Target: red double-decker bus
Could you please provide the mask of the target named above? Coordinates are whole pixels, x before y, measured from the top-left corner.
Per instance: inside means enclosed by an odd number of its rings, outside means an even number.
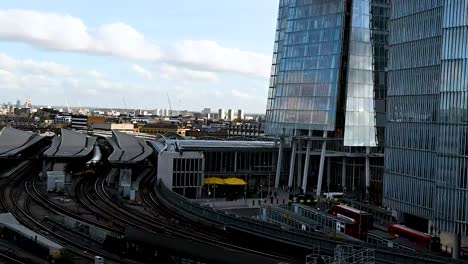
[[[371,214],[367,213],[368,212],[361,211],[355,208],[343,205],[334,205],[329,211],[329,213],[335,216],[351,220],[354,223],[346,226],[345,234],[361,239],[367,239],[368,230],[373,227],[372,226],[373,219]]]
[[[391,224],[388,228],[389,235],[410,241],[421,247],[429,249],[430,247],[432,251],[440,251],[440,238],[438,237],[431,236],[428,234],[415,230],[403,225],[397,224]]]

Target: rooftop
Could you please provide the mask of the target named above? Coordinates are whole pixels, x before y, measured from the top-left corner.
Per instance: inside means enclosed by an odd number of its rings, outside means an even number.
[[[108,158],[111,163],[135,163],[143,160],[152,154],[152,148],[147,145],[144,139],[136,137],[132,135],[114,130],[112,132],[112,137],[106,137],[106,140],[111,144],[113,148],[113,152]]]
[[[92,150],[97,138],[85,134],[70,130],[66,129],[61,129],[61,136],[57,136],[54,138],[52,146],[44,152],[44,156],[52,158],[77,158],[84,157],[91,153]]]
[[[39,134],[27,131],[17,130],[17,129],[5,127],[0,132],[0,158],[8,158],[13,157],[19,154],[24,150],[32,146],[45,138],[39,135]]]

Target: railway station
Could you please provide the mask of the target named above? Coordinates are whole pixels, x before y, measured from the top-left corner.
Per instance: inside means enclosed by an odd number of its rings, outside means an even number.
[[[99,147],[96,143],[97,138],[92,136],[66,129],[62,129],[60,135],[54,137],[52,144],[43,154],[44,156],[42,171],[42,179],[47,178],[47,191],[62,191],[69,185],[72,183],[72,174],[79,173],[85,173],[87,167],[100,160],[102,155]]]
[[[139,184],[142,178],[151,171],[149,162],[147,159],[152,153],[154,149],[147,145],[144,139],[136,137],[132,135],[114,130],[112,130],[112,137],[104,137],[112,148],[112,152],[107,159],[114,169],[107,179],[108,183],[114,183],[122,196],[131,200],[135,200],[135,198],[138,194]]]
[[[42,151],[47,147],[50,142],[49,137],[39,135],[38,133],[29,132],[7,127],[5,127],[0,132],[0,174],[3,179],[13,174],[18,170],[27,166],[31,160],[37,160]]]
[[[272,141],[232,141],[210,140],[171,140],[163,138],[157,141],[149,141],[155,150],[157,157],[157,168],[158,176],[166,186],[175,192],[189,198],[206,198],[215,193],[214,188],[228,187],[223,192],[219,191],[217,197],[230,198],[242,198],[246,195],[260,197],[269,191],[274,187],[275,154],[278,146]]]

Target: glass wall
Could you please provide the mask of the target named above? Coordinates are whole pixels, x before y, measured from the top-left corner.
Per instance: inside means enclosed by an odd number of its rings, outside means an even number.
[[[416,0],[393,0],[390,24],[390,40],[388,78],[387,107],[387,121],[385,147],[384,204],[396,210],[428,219],[433,216],[435,191],[436,152],[437,126],[438,91],[440,84],[441,61],[440,56],[442,49],[442,30],[443,0],[424,1]]]
[[[388,206],[400,211],[433,220],[436,229],[461,234],[468,234],[468,165],[468,0],[433,0],[429,1],[409,0],[394,0],[391,24],[391,41],[388,98],[388,122],[386,142],[384,190],[385,202]]]
[[[468,0],[445,0],[442,30],[442,48],[441,79],[439,91],[438,114],[437,119],[439,124],[436,148],[438,155],[435,191],[436,191],[434,222],[437,228],[449,232],[467,234],[468,228],[468,107]]]
[[[344,146],[363,146],[374,147],[377,145],[376,140],[376,129],[374,105],[373,56],[371,40],[370,21],[370,4],[369,0],[354,0],[352,4],[352,12],[349,51],[346,108],[345,123]]]
[[[335,127],[338,87],[343,37],[344,11],[345,0],[282,0],[280,3],[269,92],[268,99],[266,122],[266,134],[280,134],[284,131],[288,135],[294,129],[333,131]]]

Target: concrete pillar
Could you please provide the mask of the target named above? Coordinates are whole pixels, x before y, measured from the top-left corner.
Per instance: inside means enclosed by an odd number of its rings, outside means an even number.
[[[306,154],[304,167],[302,184],[302,188],[306,193],[307,187],[308,175],[310,159],[310,155],[312,144],[312,140],[309,139],[307,142]],[[309,134],[310,135],[311,131]]]
[[[282,157],[283,151],[283,140],[280,140],[280,142],[278,154],[277,165],[275,179],[275,188],[277,189],[279,188],[279,184],[281,172]]]
[[[453,234],[453,245],[452,258],[455,259],[459,259],[460,254],[461,240],[461,235],[459,234]]]
[[[346,188],[346,157],[343,157],[342,160],[342,179],[341,181],[343,192]]]
[[[293,179],[295,168],[295,164],[297,145],[297,141],[296,143],[293,139],[292,142],[292,148],[290,166],[288,183],[288,187],[293,187]]]
[[[323,178],[323,172],[325,163],[326,145],[327,131],[324,131],[323,134],[323,139],[321,152],[319,169],[318,176],[317,189],[316,194],[319,198],[321,194],[321,189]]]
[[[298,151],[297,153],[298,165],[296,177],[296,187],[301,189],[302,181],[301,173],[303,169],[302,168],[302,156],[303,158],[302,150],[302,146],[301,141],[298,141]]]
[[[47,179],[47,162],[45,158],[44,157],[42,164],[42,168],[41,179],[40,177],[41,181]]]
[[[370,147],[366,147],[366,151],[365,166],[365,181],[366,195],[368,195],[370,184],[370,163],[369,159]]]

